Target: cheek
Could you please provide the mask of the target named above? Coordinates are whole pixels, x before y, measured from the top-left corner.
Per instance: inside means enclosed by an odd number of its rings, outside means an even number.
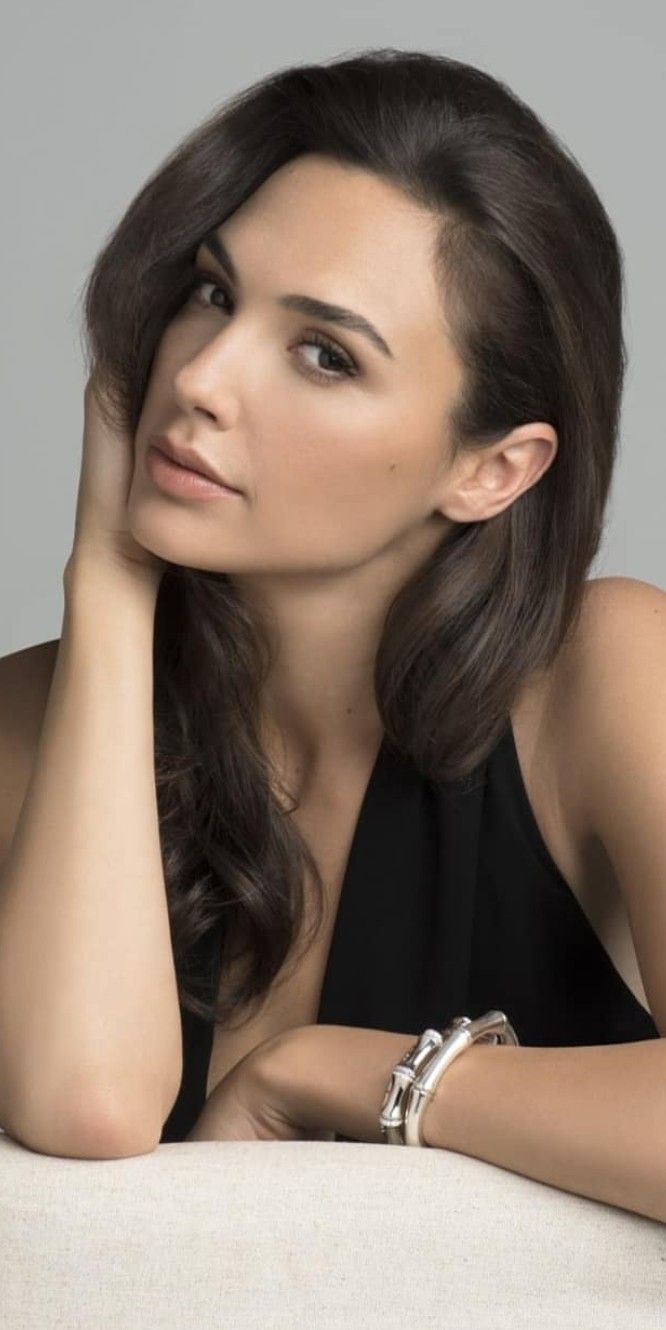
[[[359,488],[368,489],[384,468],[384,443],[376,422],[361,422],[351,409],[336,411],[333,404],[299,413],[292,407],[266,421],[256,436],[261,439],[261,448],[257,463],[257,482],[259,494],[271,501],[281,493],[294,501],[300,498],[315,503],[345,502],[351,499]],[[332,394],[337,390],[321,388],[321,395]]]
[[[273,529],[290,527],[292,538],[301,535],[333,546],[356,539],[374,544],[391,537],[392,532],[419,518],[423,467],[391,412],[374,410],[363,419],[360,409],[322,411],[316,422],[310,410],[307,419],[296,417],[292,408],[264,423],[255,436],[261,439],[261,449],[255,456],[255,515]]]

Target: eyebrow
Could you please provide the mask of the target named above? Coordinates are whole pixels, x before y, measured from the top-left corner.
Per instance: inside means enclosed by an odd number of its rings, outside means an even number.
[[[341,326],[351,331],[365,336],[386,356],[393,359],[393,353],[384,338],[372,323],[360,314],[344,307],[317,299],[303,294],[291,293],[278,297],[276,303],[282,307],[318,317],[324,321]],[[212,232],[201,241],[201,245],[209,250],[234,284],[240,285],[238,272],[225,244],[216,232]]]

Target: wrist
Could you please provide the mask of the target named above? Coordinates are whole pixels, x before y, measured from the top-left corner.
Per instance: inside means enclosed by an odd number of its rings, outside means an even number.
[[[249,1055],[247,1070],[253,1076],[260,1095],[268,1095],[273,1101],[282,1105],[287,1112],[297,1111],[299,1123],[305,1128],[319,1128],[319,1104],[312,1092],[313,1084],[316,1090],[316,1064],[313,1060],[313,1043],[311,1032],[316,1026],[289,1027],[265,1040]]]
[[[116,592],[125,597],[133,596],[149,607],[155,607],[162,574],[147,566],[133,565],[109,554],[74,549],[64,568],[62,582],[66,604],[103,591],[105,596],[112,595]]]
[[[492,1092],[492,1080],[497,1067],[495,1059],[497,1046],[476,1040],[446,1067],[421,1115],[421,1131],[424,1145],[465,1152],[464,1147],[470,1122],[473,1117],[476,1104],[480,1101],[487,1102]],[[491,1077],[490,1083],[486,1085],[486,1077]]]
[[[329,1025],[309,1025],[287,1030],[266,1044],[262,1052],[264,1072],[268,1075],[273,1093],[278,1095],[287,1112],[307,1129],[334,1132],[350,1140],[378,1143],[382,1142],[379,1120],[381,1105],[392,1067],[410,1044],[410,1035],[374,1029]]]

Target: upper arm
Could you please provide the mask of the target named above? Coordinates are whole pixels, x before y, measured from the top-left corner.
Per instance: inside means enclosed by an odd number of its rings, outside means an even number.
[[[633,578],[604,578],[589,584],[585,608],[568,665],[567,750],[571,763],[570,776],[580,803],[581,818],[588,831],[599,838],[610,861],[625,904],[642,979],[652,1015],[660,1034],[666,1037],[666,761],[666,590]]]
[[[9,851],[29,783],[40,735],[58,649],[59,638],[28,647],[0,658],[0,874]]]

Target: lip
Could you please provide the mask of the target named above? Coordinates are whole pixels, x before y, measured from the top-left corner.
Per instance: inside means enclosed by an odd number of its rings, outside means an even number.
[[[151,437],[149,443],[178,465],[203,476],[217,484],[236,493],[243,492],[228,482],[207,459],[203,457],[194,450],[175,443],[168,435],[156,435]]]
[[[212,480],[198,471],[182,466],[173,460],[157,447],[150,445],[145,456],[145,470],[152,483],[160,490],[174,497],[189,500],[218,500],[242,497],[239,491]]]

